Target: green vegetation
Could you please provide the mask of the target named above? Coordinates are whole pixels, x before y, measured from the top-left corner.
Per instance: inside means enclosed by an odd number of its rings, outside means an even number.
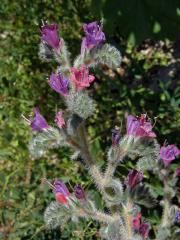
[[[104,66],[99,70],[95,72],[96,81],[89,91],[94,97],[98,104],[95,116],[89,120],[89,133],[92,139],[92,149],[100,165],[111,138],[111,129],[116,125],[120,126],[125,114],[130,113],[137,115],[143,112],[147,112],[149,117],[157,117],[155,130],[161,143],[166,139],[170,143],[178,143],[178,136],[177,132],[180,126],[180,88],[178,84],[180,77],[180,52],[178,36],[180,29],[180,5],[178,0],[140,1],[96,0],[69,0],[65,1],[39,0],[34,1],[22,0],[16,1],[2,0],[0,8],[0,59],[0,98],[1,102],[0,111],[0,147],[0,238],[13,240],[40,239],[87,239],[98,238],[97,225],[91,222],[84,222],[80,225],[72,224],[64,227],[64,231],[51,232],[44,228],[43,217],[43,211],[49,202],[53,199],[53,194],[40,182],[43,177],[52,178],[60,178],[69,183],[69,186],[81,181],[87,190],[92,191],[99,205],[104,203],[99,201],[99,195],[93,189],[93,185],[90,179],[77,162],[73,162],[69,160],[70,152],[66,149],[52,151],[45,156],[38,160],[31,160],[28,150],[28,143],[31,132],[21,117],[21,113],[27,116],[31,113],[33,106],[39,106],[43,115],[50,121],[53,117],[55,112],[54,105],[58,108],[62,107],[62,103],[58,95],[49,88],[47,79],[53,68],[53,63],[43,63],[38,59],[39,29],[42,19],[51,22],[58,22],[60,26],[60,33],[67,42],[73,55],[77,55],[80,50],[80,44],[82,36],[82,23],[104,18],[104,28],[108,41],[121,50],[123,58],[121,67],[113,71]],[[150,173],[146,172],[146,181],[153,186],[157,198],[162,198],[162,187],[156,178],[150,180]],[[156,224],[159,220],[158,215],[160,208],[153,208],[151,212],[151,225]],[[116,177],[121,176],[121,172],[126,173],[134,162],[126,161]],[[177,161],[171,167],[176,169]],[[149,218],[150,212],[144,214]],[[180,201],[176,196],[175,201]]]

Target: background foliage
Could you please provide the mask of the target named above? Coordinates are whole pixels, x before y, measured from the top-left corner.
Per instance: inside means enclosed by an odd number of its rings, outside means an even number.
[[[52,179],[58,177],[69,183],[70,186],[78,182],[82,182],[87,190],[91,190],[100,206],[99,194],[93,192],[93,185],[86,173],[82,171],[78,162],[69,161],[69,152],[65,149],[52,151],[40,159],[35,161],[30,158],[27,147],[31,132],[22,120],[21,114],[28,116],[33,106],[37,104],[50,123],[54,117],[55,109],[63,107],[58,95],[48,87],[47,78],[53,69],[53,64],[42,63],[38,58],[39,28],[42,19],[59,23],[61,36],[66,40],[73,57],[79,53],[82,31],[82,23],[104,18],[104,29],[108,41],[121,50],[123,57],[123,63],[115,72],[105,67],[95,72],[96,81],[90,89],[90,94],[94,96],[98,104],[95,116],[89,120],[89,133],[92,139],[92,147],[97,159],[101,165],[111,138],[111,129],[123,121],[125,113],[132,113],[136,115],[146,111],[150,117],[157,116],[156,132],[161,143],[166,139],[171,143],[178,143],[178,131],[180,124],[180,111],[178,107],[180,102],[180,85],[178,85],[180,77],[180,39],[178,39],[180,31],[180,4],[178,0],[155,1],[149,0],[142,1],[138,0],[131,1],[109,0],[69,0],[65,1],[41,0],[32,1],[24,0],[15,1],[1,0],[0,15],[1,20],[0,27],[0,54],[1,58],[0,65],[1,90],[0,141],[1,146],[0,157],[0,238],[9,239],[87,239],[98,238],[97,224],[83,221],[81,225],[76,226],[72,224],[64,229],[62,234],[58,229],[55,233],[44,229],[43,220],[43,211],[47,205],[53,198],[53,194],[41,184],[41,178],[46,177]],[[146,173],[146,179],[148,183],[153,185],[156,193],[156,197],[160,199],[162,195],[162,185],[154,179],[150,180],[150,173]],[[158,223],[161,209],[155,208],[150,212],[144,213],[153,225]],[[127,172],[133,163],[127,161],[119,170],[118,177]],[[176,197],[174,201],[178,201]]]

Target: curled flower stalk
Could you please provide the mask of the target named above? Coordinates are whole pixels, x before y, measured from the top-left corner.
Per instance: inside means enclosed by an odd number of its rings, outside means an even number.
[[[80,53],[75,60],[71,63],[65,41],[59,36],[57,24],[44,25],[41,29],[40,55],[43,60],[53,60],[57,62],[57,69],[50,74],[49,81],[49,85],[64,101],[66,108],[58,110],[54,117],[54,125],[50,126],[42,115],[37,107],[33,109],[34,116],[30,118],[24,118],[34,133],[32,138],[29,143],[29,149],[31,154],[34,159],[41,157],[48,149],[68,147],[73,151],[73,157],[71,159],[81,160],[81,162],[90,175],[94,183],[95,189],[101,193],[103,204],[102,210],[97,208],[94,197],[89,194],[83,187],[81,183],[76,183],[72,191],[61,179],[43,180],[53,192],[55,201],[51,202],[45,211],[44,215],[44,219],[47,226],[52,229],[74,220],[78,221],[80,218],[91,219],[98,222],[100,227],[99,232],[102,239],[111,240],[138,240],[151,239],[150,231],[151,227],[150,221],[142,216],[141,208],[151,209],[158,202],[153,195],[153,190],[147,185],[144,172],[149,171],[160,179],[164,185],[164,197],[161,201],[162,208],[164,209],[161,223],[153,233],[157,240],[165,240],[174,233],[172,228],[173,224],[179,223],[179,210],[170,203],[176,192],[176,184],[180,175],[179,167],[174,173],[169,169],[169,165],[173,163],[180,154],[178,147],[173,144],[160,147],[156,139],[156,134],[151,120],[143,113],[139,116],[128,115],[126,121],[126,132],[123,136],[118,126],[112,129],[112,143],[108,150],[107,159],[103,159],[106,164],[106,169],[102,170],[97,161],[96,157],[91,151],[91,146],[86,128],[86,119],[92,116],[96,107],[94,100],[89,97],[88,92],[96,80],[95,76],[91,72],[91,67],[95,68],[104,65],[114,69],[120,66],[121,62],[121,55],[118,49],[105,42],[106,38],[102,26],[95,22],[82,25],[85,35],[82,40]],[[126,176],[116,177],[116,173],[117,167],[127,160],[126,159],[132,160],[131,169],[128,168]]]

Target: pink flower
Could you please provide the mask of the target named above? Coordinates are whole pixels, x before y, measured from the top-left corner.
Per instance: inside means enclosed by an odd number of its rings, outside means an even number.
[[[130,114],[127,118],[127,127],[126,125],[127,131],[127,135],[130,135],[138,137],[146,137],[155,138],[156,136],[156,134],[152,131],[152,127],[153,128],[151,123],[147,118],[145,114],[141,114],[140,118],[139,119],[131,115]]]
[[[56,114],[55,118],[55,122],[59,128],[61,128],[65,125],[65,121],[63,117],[62,118],[63,113],[64,112],[60,111]]]
[[[132,225],[134,230],[140,234],[143,238],[147,238],[149,234],[149,224],[148,224],[144,222],[142,224],[141,219],[142,216],[140,212],[136,215],[136,217],[132,219]]]
[[[67,204],[68,202],[68,198],[70,194],[69,190],[68,189],[64,183],[65,182],[63,182],[60,180],[55,180],[53,184],[53,190],[55,194],[56,201],[61,203],[62,204]]]
[[[165,166],[168,166],[180,153],[180,151],[175,145],[171,144],[173,145],[163,146],[161,147],[160,152],[160,157],[163,161]]]
[[[133,218],[132,222],[134,230],[138,231],[140,227],[141,223],[141,216],[142,216],[140,212],[135,216],[137,217]]]
[[[71,68],[71,75],[70,80],[73,81],[77,90],[81,90],[85,88],[90,86],[90,83],[94,81],[95,77],[93,75],[89,75],[89,71],[84,64],[82,65],[81,65],[80,69],[78,69],[74,67]]]

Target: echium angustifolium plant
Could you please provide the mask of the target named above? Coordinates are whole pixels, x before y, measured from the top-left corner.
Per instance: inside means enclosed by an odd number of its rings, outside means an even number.
[[[82,162],[94,181],[95,185],[100,192],[108,212],[102,209],[97,209],[95,202],[87,193],[79,183],[74,187],[74,191],[70,192],[64,182],[58,179],[51,180],[43,179],[53,191],[55,197],[55,201],[51,202],[45,211],[44,216],[45,222],[49,228],[55,228],[65,223],[70,220],[77,220],[81,218],[92,219],[100,223],[100,227],[99,232],[102,239],[113,240],[140,240],[149,238],[149,232],[151,228],[150,222],[142,216],[140,205],[149,208],[157,204],[153,194],[153,190],[143,183],[143,172],[148,170],[159,177],[164,186],[164,197],[161,203],[163,209],[162,218],[160,225],[155,227],[154,231],[156,235],[156,239],[162,240],[171,239],[177,239],[177,232],[173,227],[176,223],[179,224],[180,220],[180,209],[171,203],[171,199],[176,195],[176,184],[177,180],[180,175],[180,168],[173,174],[168,165],[180,154],[180,150],[174,145],[165,145],[160,148],[153,130],[153,124],[146,114],[142,114],[138,118],[128,114],[126,121],[126,135],[122,137],[117,126],[112,131],[112,144],[109,148],[107,155],[107,166],[104,172],[98,167],[96,160],[91,153],[85,126],[85,120],[92,115],[95,109],[94,101],[88,95],[87,88],[91,85],[95,78],[90,72],[91,67],[97,67],[104,64],[111,68],[116,68],[120,66],[121,60],[121,54],[117,49],[109,44],[105,43],[106,39],[101,25],[96,22],[83,25],[85,36],[82,41],[80,54],[74,61],[72,66],[70,62],[69,55],[66,45],[63,39],[58,36],[58,24],[44,25],[41,28],[41,40],[39,54],[41,59],[50,61],[54,59],[58,64],[57,70],[52,73],[49,78],[49,86],[62,97],[67,107],[67,110],[59,110],[55,117],[55,121],[56,127],[51,127],[40,113],[38,106],[34,108],[34,117],[26,119],[32,129],[36,133],[29,144],[29,149],[33,158],[41,157],[47,149],[68,146],[74,151],[73,159],[82,158]],[[126,157],[137,160],[136,168],[130,170],[124,182],[114,176],[115,171],[118,165],[125,161]]]

